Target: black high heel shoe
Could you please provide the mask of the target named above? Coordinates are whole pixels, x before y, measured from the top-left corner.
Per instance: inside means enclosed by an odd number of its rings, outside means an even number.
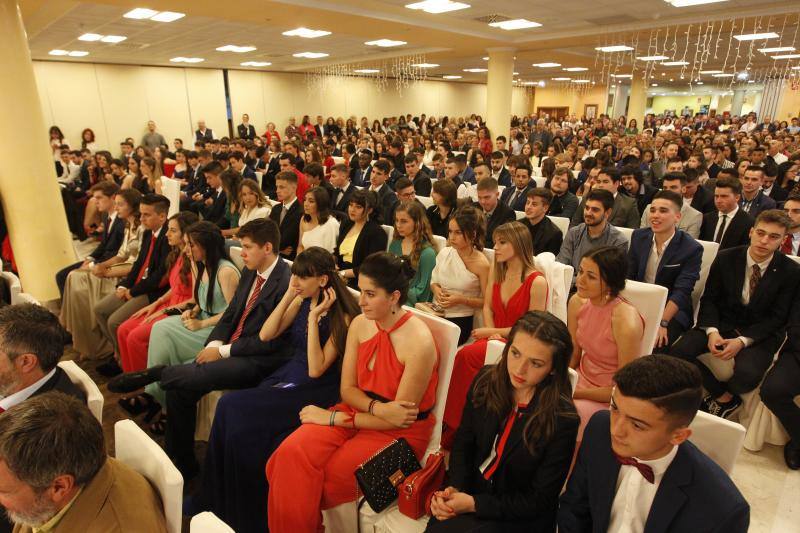
[[[152,396],[146,393],[142,393],[135,396],[119,398],[117,404],[131,416],[137,416],[144,412],[148,412],[153,408],[153,404],[157,404]]]

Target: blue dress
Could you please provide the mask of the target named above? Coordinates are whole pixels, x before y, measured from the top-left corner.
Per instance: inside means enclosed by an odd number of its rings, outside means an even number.
[[[307,354],[307,324],[311,301],[307,299],[302,302],[290,329],[290,336],[294,351],[293,358],[254,388],[230,392],[222,396],[217,406],[208,444],[201,486],[192,503],[191,515],[207,510],[213,512],[238,533],[267,532],[267,505],[268,487],[265,474],[266,463],[272,453],[290,433],[300,426],[299,411],[308,404],[328,409],[339,400],[340,366],[338,360],[319,378],[309,378]],[[331,334],[328,316],[322,318],[319,327],[320,342],[323,347]]]

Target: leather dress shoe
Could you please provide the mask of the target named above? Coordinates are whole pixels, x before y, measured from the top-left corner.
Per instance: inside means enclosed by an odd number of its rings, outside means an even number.
[[[795,470],[800,470],[800,443],[793,441],[789,441],[784,448],[784,458],[787,465],[790,469]]]
[[[158,365],[139,372],[126,373],[113,377],[108,383],[108,390],[117,393],[127,393],[135,391],[149,384],[159,381],[166,365]]]

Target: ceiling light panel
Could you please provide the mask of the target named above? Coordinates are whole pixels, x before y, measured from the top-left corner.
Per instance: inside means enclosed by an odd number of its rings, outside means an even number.
[[[257,49],[255,46],[245,46],[229,45],[226,45],[216,48],[217,51],[224,52],[244,53],[254,51]]]
[[[778,60],[776,59],[793,59],[800,58],[800,54],[785,54],[781,55],[772,56],[771,55],[772,59]]]
[[[722,2],[728,0],[664,0],[669,4],[670,4],[674,7],[680,8],[681,7],[688,7],[706,4],[717,3]]]
[[[293,57],[299,58],[316,59],[330,56],[329,54],[320,52],[302,52],[293,54]]]
[[[105,43],[115,44],[123,41],[127,39],[128,38],[124,36],[114,35],[106,35],[108,36],[103,36],[100,40]]]
[[[315,30],[303,27],[292,30],[286,31],[281,34],[287,36],[293,36],[312,39],[321,37],[326,36],[331,34],[331,32],[323,30]]]
[[[359,69],[352,71],[356,73],[367,74],[371,74],[378,73],[381,71],[378,69]]]
[[[418,10],[422,10],[428,13],[437,14],[470,8],[470,4],[448,0],[426,0],[424,1],[408,4],[404,7],[411,9]]]
[[[596,50],[608,53],[634,50],[634,48],[626,45],[613,45],[609,46],[596,47],[595,50]]]
[[[185,17],[184,13],[164,11],[150,17],[150,20],[161,22],[172,22],[181,18]]]
[[[666,62],[662,62],[661,65],[666,66],[682,66],[689,65],[689,62],[685,61],[670,61]]]
[[[407,42],[398,40],[382,39],[378,39],[380,40],[376,40],[365,42],[364,44],[369,46],[386,47],[392,47],[399,46],[407,44]]]
[[[774,38],[778,38],[779,34],[772,32],[767,32],[763,33],[743,34],[732,36],[737,40],[741,41],[762,40]]]
[[[246,61],[248,62],[244,62],[240,63],[240,66],[258,67],[262,67],[269,66],[273,63],[269,62],[251,61],[250,61]]]
[[[547,68],[558,67],[562,65],[560,63],[552,62],[544,62],[542,63],[536,63],[532,64],[532,66],[540,68]]]
[[[768,53],[790,52],[795,51],[795,47],[791,46],[783,46],[785,47],[780,47],[764,48],[758,49],[759,52],[767,54]]]
[[[431,63],[418,63],[416,64],[412,64],[413,67],[422,68],[433,68],[441,66],[439,64]]]
[[[553,81],[569,81],[572,79],[568,77],[555,77],[550,79]]]
[[[467,68],[469,69],[464,69],[463,68],[464,72],[477,73],[483,73],[488,71],[488,69],[482,68]]]
[[[489,22],[489,26],[506,30],[515,30],[532,28],[541,26],[541,24],[536,22],[525,19],[514,19],[510,20],[496,22],[490,23]]]
[[[441,77],[444,79],[452,80],[457,79],[462,79],[462,76],[458,75],[445,75]]]
[[[103,35],[99,34],[91,33],[86,33],[79,36],[78,40],[90,42],[94,41],[98,41],[103,38]]]
[[[143,20],[141,19],[149,19],[154,16],[159,12],[151,9],[143,8],[136,8],[122,15],[126,18]]]
[[[89,51],[69,51],[67,56],[74,57],[83,57],[89,55]]]
[[[637,60],[644,61],[659,61],[669,59],[669,57],[667,56],[659,55],[656,55],[652,56],[644,56],[636,57]]]
[[[585,67],[568,67],[566,68],[562,68],[563,71],[573,72],[577,72],[586,71],[589,69]]]

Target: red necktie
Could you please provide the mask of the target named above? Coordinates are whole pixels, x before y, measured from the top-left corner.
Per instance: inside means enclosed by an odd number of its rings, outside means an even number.
[[[793,250],[793,234],[787,234],[784,239],[781,246],[781,252],[787,255],[791,255]]]
[[[258,275],[256,277],[255,287],[250,297],[247,302],[246,307],[241,317],[236,329],[232,335],[229,342],[231,344],[239,338],[242,332],[246,320],[253,307],[255,306],[256,301],[265,282],[264,278]]]
[[[144,261],[143,260],[142,266],[138,274],[136,280],[137,285],[145,275],[148,269],[148,267],[154,248],[156,240],[156,236],[153,234],[151,234],[151,239],[150,246]]]
[[[614,454],[617,461],[620,465],[624,465],[631,466],[635,467],[649,483],[654,484],[654,473],[651,467],[647,465],[641,463],[633,458],[627,458]]]

